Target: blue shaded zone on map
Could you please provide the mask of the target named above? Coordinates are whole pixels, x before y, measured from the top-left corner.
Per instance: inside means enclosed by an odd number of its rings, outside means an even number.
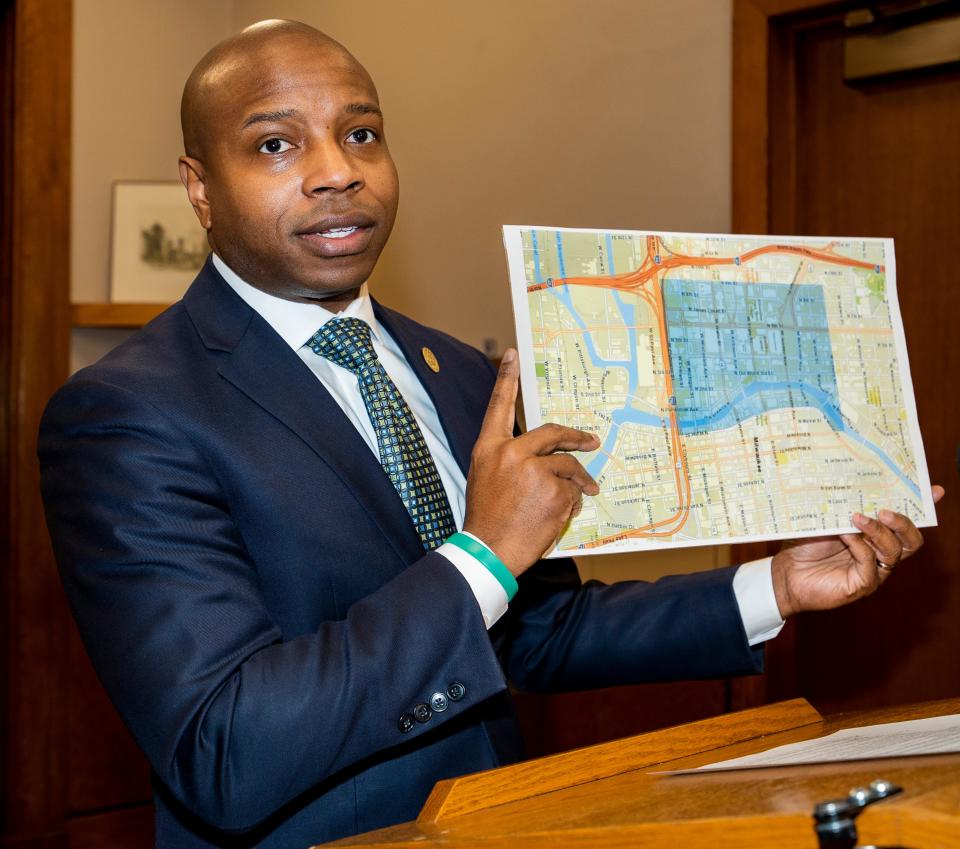
[[[874,453],[919,499],[919,486],[877,445],[858,432],[841,413],[822,287],[811,284],[801,285],[665,279],[662,284],[678,429],[687,436],[726,428],[763,412],[792,407],[818,408],[836,430]],[[546,296],[560,300],[580,329],[592,366],[600,368],[623,367],[628,373],[627,402],[611,413],[611,424],[600,449],[585,467],[595,479],[602,475],[614,451],[620,429],[626,425],[664,428],[665,418],[631,406],[638,386],[638,353],[635,306],[613,289],[613,298],[629,337],[630,360],[608,360],[601,355],[586,322],[578,313],[570,286],[554,287],[552,278],[544,279],[540,253],[547,248],[535,230],[530,233],[535,282],[547,284]],[[553,240],[561,276],[566,275],[562,236],[556,231]],[[615,273],[611,237],[604,238],[610,274]]]
[[[797,407],[818,407],[838,430],[846,429],[839,410],[837,385],[823,292],[821,286],[679,280],[667,279],[662,283],[677,420],[682,433],[695,434],[727,427],[770,410]]]

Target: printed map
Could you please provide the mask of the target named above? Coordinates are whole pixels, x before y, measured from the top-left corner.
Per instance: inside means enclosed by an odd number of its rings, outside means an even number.
[[[561,536],[555,554],[586,553],[796,537],[852,530],[851,515],[889,508],[908,515],[919,526],[936,525],[896,297],[894,252],[892,240],[766,237],[505,227],[527,427],[551,421],[594,432],[602,443],[598,451],[578,456],[601,487]]]

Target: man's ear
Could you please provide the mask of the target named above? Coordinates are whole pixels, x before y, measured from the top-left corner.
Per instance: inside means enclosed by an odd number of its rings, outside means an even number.
[[[187,191],[188,197],[201,225],[205,230],[210,231],[212,224],[211,210],[206,193],[205,175],[203,164],[197,159],[183,155],[178,161],[178,165],[180,178]]]

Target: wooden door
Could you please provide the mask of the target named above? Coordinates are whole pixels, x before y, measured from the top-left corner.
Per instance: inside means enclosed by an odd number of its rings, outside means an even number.
[[[69,179],[70,5],[68,0],[7,0],[0,9],[2,88],[0,95],[0,148],[3,160],[0,187],[0,481],[0,629],[0,844],[35,849],[66,846],[66,785],[63,763],[66,713],[63,706],[64,656],[67,613],[48,541],[39,494],[36,437],[40,416],[49,395],[66,377],[68,333]]]
[[[960,425],[960,266],[954,257],[960,231],[960,69],[957,65],[850,84],[844,82],[845,11],[866,5],[737,0],[735,4],[734,143],[734,226],[740,231],[814,235],[892,236],[896,242],[897,283],[930,478],[946,486],[948,495],[938,508],[939,527],[926,532],[927,545],[875,596],[850,608],[799,618],[789,650],[770,652],[780,680],[827,712],[960,695],[960,491],[956,467]]]
[[[86,849],[90,847],[148,847],[153,843],[148,773],[144,757],[137,752],[98,683],[72,624],[53,560],[40,500],[36,440],[40,417],[50,395],[67,378],[69,334],[70,113],[72,18],[71,0],[5,0],[0,8],[0,60],[3,70],[0,92],[0,146],[3,172],[0,181],[0,477],[0,733],[0,846],[22,849]]]

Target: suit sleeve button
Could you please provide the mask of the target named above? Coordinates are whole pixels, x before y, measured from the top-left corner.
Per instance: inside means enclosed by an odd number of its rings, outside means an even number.
[[[453,682],[448,685],[446,693],[447,697],[452,701],[459,701],[465,696],[465,688],[463,684],[459,682]]]
[[[430,699],[430,705],[434,712],[440,713],[446,710],[448,706],[447,696],[441,692],[435,692]]]
[[[408,733],[414,728],[414,716],[408,713],[403,713],[398,720],[398,728],[403,733]]]
[[[426,703],[417,703],[413,709],[413,716],[417,722],[426,723],[432,717],[432,710]]]

